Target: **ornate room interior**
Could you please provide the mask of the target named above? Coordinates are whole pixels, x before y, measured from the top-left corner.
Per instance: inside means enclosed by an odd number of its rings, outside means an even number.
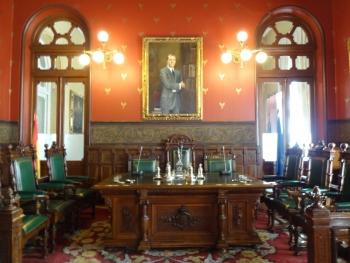
[[[60,240],[61,231],[72,233],[93,225],[102,213],[109,221],[112,238],[104,245],[114,247],[131,247],[139,251],[157,248],[165,249],[205,247],[223,250],[241,245],[258,246],[261,240],[260,228],[272,233],[283,221],[291,260],[303,262],[328,262],[350,252],[341,248],[348,248],[350,220],[350,199],[347,194],[347,166],[350,137],[350,35],[349,22],[350,2],[339,0],[274,0],[264,1],[218,0],[171,0],[87,1],[1,0],[0,5],[1,36],[0,45],[0,232],[8,241],[8,245],[0,244],[0,262],[45,262],[27,255],[27,243],[38,236],[43,257],[52,261],[57,252],[66,249]],[[314,179],[312,169],[317,169],[320,180]],[[280,182],[286,180],[297,180],[299,184]],[[292,212],[290,202],[298,202]],[[146,174],[152,174],[153,180],[148,180]],[[67,223],[71,229],[60,228]],[[322,243],[315,237],[324,236]]]

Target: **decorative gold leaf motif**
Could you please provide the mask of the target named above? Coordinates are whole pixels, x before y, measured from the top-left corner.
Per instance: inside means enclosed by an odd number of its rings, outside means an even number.
[[[176,7],[176,3],[170,3],[170,8],[175,9]]]
[[[192,21],[192,17],[191,16],[187,16],[189,17],[186,17],[187,22],[190,23]]]
[[[123,24],[127,23],[128,20],[125,16],[124,18],[123,16],[122,21]]]
[[[127,73],[121,73],[121,76],[124,81],[127,77]]]
[[[219,16],[218,19],[220,23],[223,23],[224,22],[224,18],[221,16]]]
[[[221,111],[225,106],[225,102],[219,102],[219,107],[220,105]]]
[[[111,89],[112,88],[105,88],[104,90],[107,95],[110,93]]]
[[[124,52],[127,48],[127,45],[122,45],[121,47]]]
[[[177,31],[171,31],[170,34],[171,36],[175,36],[176,32]]]
[[[203,35],[205,38],[208,34],[208,32],[207,31],[203,31]]]
[[[141,10],[143,10],[144,6],[144,4],[142,3],[138,3],[138,8]]]
[[[223,80],[225,76],[225,74],[223,73],[219,73],[218,76],[220,80]]]
[[[203,88],[203,92],[206,96],[207,91],[208,93],[208,88]]]
[[[141,37],[143,37],[144,36],[144,32],[140,32],[137,34]]]
[[[142,65],[142,60],[137,60],[137,63],[140,65]]]
[[[226,47],[225,46],[224,44],[219,44],[219,49],[222,50]]]
[[[111,9],[113,5],[111,4],[109,4],[106,6],[106,10],[111,10]]]
[[[205,67],[208,61],[206,58],[204,61],[203,59],[203,64]]]
[[[204,9],[208,8],[208,3],[204,3],[203,6]]]
[[[138,93],[141,94],[142,90],[142,88],[137,88]]]
[[[127,102],[122,101],[121,104],[122,109],[124,110],[127,105]]]
[[[157,24],[160,20],[160,18],[158,17],[153,17],[154,24],[155,22]]]
[[[240,94],[242,90],[242,88],[236,88],[235,90],[237,94]]]

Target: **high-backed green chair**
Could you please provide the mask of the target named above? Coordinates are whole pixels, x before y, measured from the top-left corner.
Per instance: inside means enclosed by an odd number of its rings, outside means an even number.
[[[80,212],[87,207],[91,207],[92,211],[92,216],[95,217],[96,194],[97,194],[95,190],[91,189],[90,180],[88,176],[68,176],[67,171],[66,156],[66,152],[64,147],[58,147],[54,141],[50,149],[46,143],[45,146],[45,156],[47,160],[47,164],[49,175],[49,180],[51,184],[59,184],[74,185],[71,197],[78,202],[78,215],[80,215]]]
[[[236,163],[235,156],[231,154],[225,154],[225,158],[221,155],[217,155],[205,156],[204,161],[204,171],[207,173],[218,173],[223,172],[223,171],[228,173],[231,174],[236,171]]]
[[[148,156],[143,156],[145,155],[139,156],[132,156],[130,155],[128,159],[128,172],[133,174],[139,172],[141,172],[145,174],[149,173],[150,174],[156,173],[159,166],[159,161],[158,157],[152,155]]]
[[[190,167],[191,164],[194,169],[195,169],[195,154],[194,149],[195,145],[193,140],[189,137],[187,135],[179,134],[174,134],[170,136],[169,136],[166,142],[165,141],[166,159],[167,157],[166,162],[171,164],[171,167],[174,168],[179,158],[179,150],[181,154],[180,153],[182,163],[184,168],[186,169]]]
[[[22,249],[28,241],[39,236],[41,239],[40,243],[42,251],[42,255],[45,259],[48,254],[48,232],[50,224],[50,219],[48,215],[40,212],[40,202],[42,201],[44,204],[44,209],[46,208],[47,200],[46,196],[42,195],[38,195],[34,198],[36,201],[35,210],[25,212],[22,217],[22,227],[21,231],[22,235]],[[18,202],[13,194],[13,190],[9,187],[5,189],[2,189],[0,180],[0,209],[12,210],[11,206],[13,206],[16,202],[16,206],[20,206],[20,202]],[[2,169],[0,169],[0,178],[3,178],[1,173]],[[2,196],[1,192],[3,192],[5,196]],[[10,228],[14,226],[6,226]],[[13,229],[9,230],[13,232]],[[6,199],[6,201],[2,201]]]
[[[8,149],[8,156],[11,168],[10,169],[13,182],[13,186],[15,193],[19,195],[22,207],[25,211],[32,208],[38,196],[43,195],[47,195],[47,192],[41,189],[52,191],[59,189],[64,190],[64,185],[60,184],[54,185],[46,184],[42,184],[40,189],[37,182],[35,164],[36,156],[35,151],[32,145],[28,146],[24,146],[20,145],[14,148],[10,145]],[[48,203],[48,210],[50,215],[51,227],[50,235],[51,245],[50,249],[53,251],[55,247],[56,231],[56,227],[59,222],[63,222],[66,218],[71,218],[74,210],[75,200],[70,200],[50,199]],[[27,218],[28,229],[30,229],[31,221],[35,218]]]

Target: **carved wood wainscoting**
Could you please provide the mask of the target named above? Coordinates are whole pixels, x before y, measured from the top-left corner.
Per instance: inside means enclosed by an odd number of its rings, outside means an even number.
[[[128,171],[128,159],[129,155],[136,156],[139,154],[140,144],[120,144],[116,145],[98,145],[86,146],[87,151],[87,165],[88,173],[95,182],[99,182],[104,179],[109,177],[117,173],[124,173]],[[195,171],[199,164],[203,162],[205,155],[222,154],[222,146],[225,146],[225,152],[233,154],[236,156],[236,165],[238,173],[248,175],[252,177],[258,177],[259,166],[258,163],[258,151],[256,147],[244,147],[227,144],[195,144],[194,148],[196,164]],[[164,171],[166,163],[166,152],[163,144],[143,144],[143,155],[153,155],[158,156],[161,170]]]
[[[107,246],[133,247],[143,251],[152,248],[199,247],[207,247],[226,248],[232,245],[248,245],[261,243],[254,227],[254,210],[256,202],[267,185],[258,180],[254,180],[250,183],[243,183],[233,182],[230,176],[209,175],[202,185],[197,182],[181,181],[166,182],[162,181],[153,181],[152,176],[132,177],[136,182],[128,185],[125,180],[131,178],[127,175],[123,175],[117,183],[113,182],[113,178],[108,178],[93,186],[98,189],[111,206],[112,238],[104,241]]]

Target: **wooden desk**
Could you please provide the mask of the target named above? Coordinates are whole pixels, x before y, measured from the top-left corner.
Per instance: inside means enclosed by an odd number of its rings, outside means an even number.
[[[94,189],[98,189],[111,207],[111,220],[112,228],[111,239],[105,241],[105,246],[132,247],[142,250],[153,248],[198,247],[207,247],[226,248],[232,245],[248,245],[261,243],[254,226],[254,213],[256,202],[265,188],[272,187],[258,179],[248,183],[233,182],[231,176],[208,175],[203,183],[184,181],[173,181],[169,182],[153,180],[153,175],[146,174],[141,177],[134,177],[127,175],[121,176],[120,181],[124,183],[126,179],[135,179],[133,184],[114,183],[112,177],[108,178],[95,185]]]

